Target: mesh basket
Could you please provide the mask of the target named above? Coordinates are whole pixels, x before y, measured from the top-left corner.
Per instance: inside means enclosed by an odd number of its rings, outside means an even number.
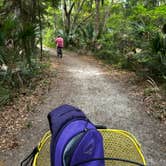
[[[34,159],[33,166],[50,166],[50,146],[51,134],[49,130],[44,136],[39,144],[38,149],[39,147],[39,152],[36,154]]]
[[[105,165],[108,166],[136,166],[135,164],[126,162],[127,160],[142,164],[142,165],[146,165],[146,163],[143,154],[142,154],[140,145],[134,136],[128,132],[122,130],[106,129],[99,129],[99,130],[103,137],[104,143],[104,157],[106,158],[110,158],[113,160],[105,160]],[[50,147],[50,143],[51,133],[47,132],[39,144],[38,149],[39,147],[39,151],[36,155],[33,164],[33,166],[50,166],[50,151],[49,153]],[[117,160],[120,159],[122,160]]]
[[[138,142],[134,136],[129,133],[125,131],[121,130],[102,129],[100,132],[102,134],[104,141],[104,154],[105,158],[110,158],[127,160],[132,161],[146,165],[144,158],[141,151],[141,148]],[[113,166],[134,166],[134,164],[122,161],[116,160],[106,160],[105,163],[106,166],[108,165],[108,166],[112,165]]]

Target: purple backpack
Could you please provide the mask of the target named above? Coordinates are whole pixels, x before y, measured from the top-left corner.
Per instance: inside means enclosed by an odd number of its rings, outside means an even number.
[[[70,105],[63,105],[55,109],[48,114],[48,118],[51,132],[52,134],[50,148],[51,156],[51,166],[104,166],[104,161],[102,160],[95,160],[95,158],[104,158],[103,142],[101,134],[96,129],[95,125],[90,122],[85,115],[81,110]]]

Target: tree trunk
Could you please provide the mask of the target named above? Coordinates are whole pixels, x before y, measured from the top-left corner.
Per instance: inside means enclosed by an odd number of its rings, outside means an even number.
[[[65,24],[65,30],[67,35],[71,34],[70,33],[71,23],[71,15],[73,8],[75,4],[75,2],[72,3],[70,8],[68,12],[67,7],[66,0],[64,0],[64,7],[63,7],[65,15],[65,20],[64,18]]]
[[[96,7],[96,11],[95,24],[95,40],[96,40],[99,34],[100,22],[100,0],[95,0]]]
[[[38,11],[39,21],[40,35],[40,60],[42,60],[43,56],[43,47],[42,34],[42,28],[41,15],[40,1],[41,0],[38,0]]]

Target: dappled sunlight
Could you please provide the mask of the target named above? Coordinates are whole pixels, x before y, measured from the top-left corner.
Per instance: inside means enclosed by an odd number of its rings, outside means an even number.
[[[86,78],[94,76],[98,76],[103,75],[106,73],[98,70],[97,70],[94,68],[81,69],[79,68],[69,68],[68,71],[72,73],[74,73],[72,74],[76,77],[82,78]]]
[[[57,69],[59,67],[59,63],[55,62],[51,62],[50,65],[51,63],[51,68],[53,69]]]

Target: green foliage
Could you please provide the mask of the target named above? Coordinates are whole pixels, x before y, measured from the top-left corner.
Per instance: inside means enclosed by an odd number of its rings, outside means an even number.
[[[7,88],[3,88],[0,84],[0,105],[2,105],[6,104],[9,100],[11,95],[9,90]]]
[[[164,79],[166,75],[166,56],[162,55],[164,54],[158,53],[156,55],[155,53],[152,57],[152,60],[148,62],[148,66],[151,72],[151,74],[152,76],[160,79]]]
[[[82,49],[90,50],[95,52],[96,56],[112,64],[135,71],[138,74],[143,73],[142,76],[150,76],[156,79],[165,81],[166,73],[166,37],[165,32],[161,30],[166,23],[166,6],[163,1],[149,1],[136,0],[114,1],[105,0],[102,5],[96,1],[91,1],[82,0],[78,1],[74,0],[63,1],[63,3],[57,0],[39,1],[39,5],[34,1],[6,1],[0,0],[0,21],[0,65],[4,64],[8,67],[7,71],[0,71],[0,78],[4,87],[5,82],[8,87],[17,88],[27,83],[34,76],[36,77],[41,68],[40,64],[37,63],[36,50],[36,46],[41,40],[41,27],[43,30],[44,45],[51,47],[55,47],[54,38],[59,34],[65,39],[65,47],[72,47]],[[139,52],[135,51],[138,49],[142,51]]]
[[[126,11],[128,11],[128,14],[126,16],[126,12],[120,12],[114,11],[114,7],[115,9],[121,8],[119,4],[119,6],[114,5],[111,10],[112,12],[107,24],[108,30],[104,36],[100,41],[104,49],[116,52],[119,50],[120,57],[118,61],[114,63],[120,63],[123,68],[127,68],[133,70],[138,74],[144,76],[151,76],[159,80],[164,80],[166,73],[165,63],[166,49],[165,44],[166,46],[166,39],[165,34],[161,33],[161,27],[165,24],[166,18],[166,7],[165,5],[152,8],[148,8],[143,4],[139,3],[135,3],[131,9],[126,7]],[[142,50],[139,53],[132,50],[138,49]],[[103,57],[101,58],[107,59],[111,57],[110,56]],[[131,5],[131,3],[128,4]]]
[[[163,43],[163,37],[161,33],[157,32],[158,33],[155,33],[151,41],[151,45],[152,49],[155,53],[157,53],[163,49],[164,49],[164,44],[163,46],[164,41]]]
[[[43,41],[45,46],[47,46],[53,48],[55,47],[55,36],[56,38],[54,31],[50,28],[49,28],[45,30],[44,41]]]
[[[104,60],[108,60],[112,55],[112,52],[108,50],[103,50],[96,52],[96,54],[95,55],[99,58]]]
[[[80,34],[82,38],[82,44],[86,46],[85,48],[93,50],[94,46],[94,40],[96,33],[95,35],[95,31],[93,25],[90,23],[86,25],[84,26],[86,27],[82,28],[80,27],[81,30]],[[79,36],[80,35],[76,36],[79,37]]]
[[[39,40],[41,38],[40,34],[41,34],[39,26],[40,17],[39,16],[39,11],[42,12],[40,16],[44,14],[45,10],[43,7],[45,7],[46,3],[42,2],[38,5],[35,1],[0,1],[0,21],[1,19],[0,26],[0,105],[7,102],[10,99],[12,92],[17,92],[20,88],[28,86],[31,82],[34,77],[38,78],[43,70],[43,68],[38,61],[37,45]],[[47,2],[47,6],[48,4],[51,2]],[[5,69],[2,67],[5,66]]]
[[[109,50],[99,50],[101,51],[97,51],[95,54],[95,56],[96,56],[101,59],[106,61],[107,63],[112,64],[117,64],[121,62],[121,58],[122,58],[118,52],[114,52]]]
[[[152,2],[138,0],[136,1],[132,0],[122,1],[112,3],[106,0],[102,7],[99,4],[99,10],[96,10],[97,4],[90,1],[80,1],[78,2],[71,0],[66,3],[68,11],[62,10],[67,13],[62,15],[61,8],[57,11],[50,18],[51,21],[56,20],[55,31],[54,29],[55,34],[61,33],[65,40],[65,46],[68,46],[81,49],[85,49],[89,50],[94,51],[97,57],[106,61],[111,64],[115,64],[124,68],[126,68],[134,71],[138,74],[144,76],[151,76],[158,79],[165,79],[165,35],[161,31],[161,27],[165,24],[166,18],[166,5],[163,5],[162,0],[159,6],[158,1]],[[53,36],[53,31],[48,30],[47,38],[49,39],[52,34]],[[46,43],[52,42],[53,41],[48,39]],[[71,8],[71,4],[75,3],[72,9]],[[82,7],[80,6],[81,2],[84,2]],[[69,14],[69,8],[72,11]],[[139,52],[135,51],[137,50],[142,50]],[[51,9],[49,9],[52,13]],[[53,25],[51,25],[53,29]]]
[[[4,2],[4,0],[0,0],[0,7],[2,7]]]
[[[12,70],[11,69],[5,70],[0,70],[0,81],[1,79],[0,86],[0,106],[1,106],[11,100],[13,96],[12,94],[14,94],[20,91],[21,88],[28,88],[28,86],[31,90],[34,86],[33,84],[34,77],[36,81],[38,80],[40,81],[42,77],[41,77],[43,72],[49,67],[48,64],[45,64],[41,63],[35,59],[32,59],[32,65],[30,69],[27,64],[28,63],[24,63],[18,62],[17,64],[17,68],[16,68]]]

